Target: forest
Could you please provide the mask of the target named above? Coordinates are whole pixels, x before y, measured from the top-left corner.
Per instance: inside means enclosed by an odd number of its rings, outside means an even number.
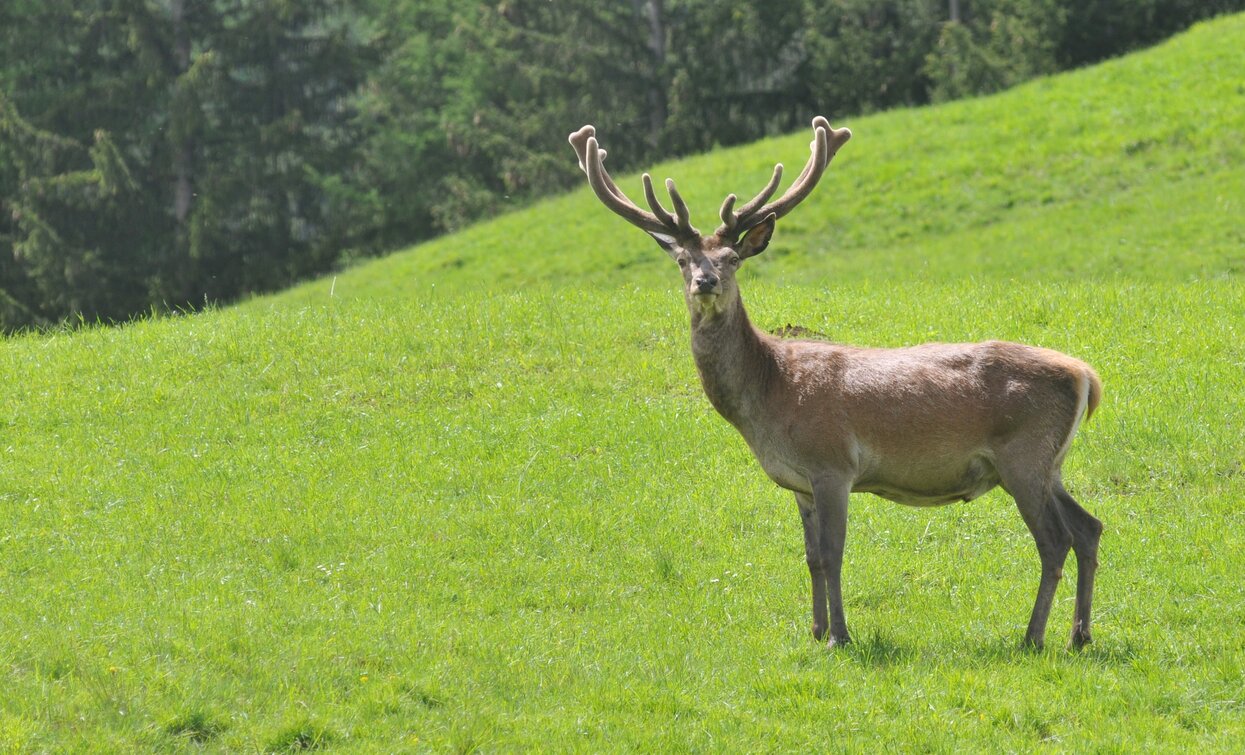
[[[1030,78],[1084,65],[1156,42],[1201,19],[1245,8],[1245,0],[495,0],[201,0],[7,0],[0,8],[0,330],[7,332],[72,323],[120,322],[152,313],[189,311],[272,290],[452,230],[579,184],[565,135],[588,122],[609,128],[614,171],[802,128],[815,113],[831,119],[994,92]]]

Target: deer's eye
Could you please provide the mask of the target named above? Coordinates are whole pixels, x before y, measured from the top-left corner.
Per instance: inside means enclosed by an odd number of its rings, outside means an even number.
[[[678,257],[677,260],[678,265],[682,268],[686,267],[688,263],[687,257]]]
[[[727,262],[732,265],[737,266],[740,264],[741,260],[738,255],[733,254],[728,258]]]

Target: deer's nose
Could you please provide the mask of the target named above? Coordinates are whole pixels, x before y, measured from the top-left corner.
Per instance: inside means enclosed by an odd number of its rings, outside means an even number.
[[[719,281],[717,277],[707,276],[708,277],[698,278],[694,280],[694,285],[695,284],[699,293],[704,293],[711,292],[718,285]]]

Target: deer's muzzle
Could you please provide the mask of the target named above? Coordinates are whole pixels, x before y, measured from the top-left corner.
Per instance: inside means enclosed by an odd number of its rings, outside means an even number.
[[[697,295],[708,294],[715,294],[719,293],[719,278],[707,276],[702,278],[697,278],[693,280],[693,293]]]

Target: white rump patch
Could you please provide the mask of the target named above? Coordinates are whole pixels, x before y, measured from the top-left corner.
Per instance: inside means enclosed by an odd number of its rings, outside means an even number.
[[[1056,458],[1056,464],[1061,465],[1078,431],[1087,410],[1090,390],[1090,381],[1089,374],[1082,369],[1079,376],[1078,391],[1079,395],[1077,408],[1071,429],[1062,446]]]

